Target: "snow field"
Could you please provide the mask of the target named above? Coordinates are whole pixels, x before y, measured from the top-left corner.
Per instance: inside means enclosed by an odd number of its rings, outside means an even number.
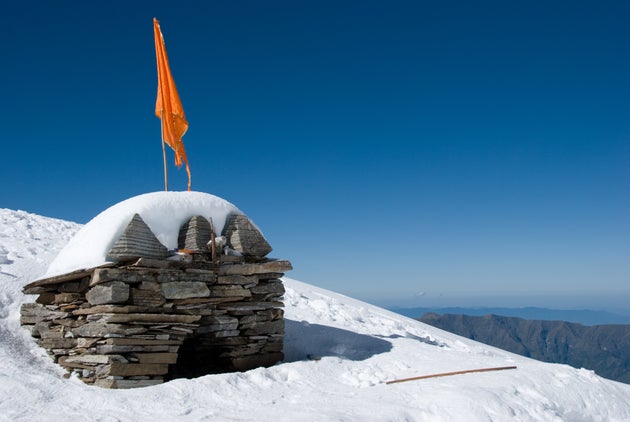
[[[42,275],[53,258],[79,229],[80,225],[17,211],[0,209],[0,420],[14,421],[85,420],[108,421],[233,421],[623,421],[630,421],[630,386],[598,377],[591,371],[535,361],[466,339],[354,299],[285,277],[285,361],[270,368],[260,368],[242,373],[210,375],[194,379],[179,379],[157,386],[131,390],[108,390],[87,386],[76,378],[64,379],[63,372],[19,325],[20,304],[35,299],[21,293],[22,286]],[[428,379],[387,385],[390,380],[445,372],[516,365],[518,369]]]

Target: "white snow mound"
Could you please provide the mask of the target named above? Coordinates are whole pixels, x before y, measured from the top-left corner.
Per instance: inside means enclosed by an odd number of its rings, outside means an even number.
[[[107,253],[122,234],[134,215],[139,214],[161,243],[169,249],[177,249],[177,240],[180,227],[192,217],[200,215],[212,221],[217,232],[221,232],[229,214],[243,214],[236,206],[221,198],[207,193],[197,192],[155,192],[132,197],[105,210],[91,220],[76,234],[51,263],[43,278],[50,277],[81,269],[95,267],[107,263]]]

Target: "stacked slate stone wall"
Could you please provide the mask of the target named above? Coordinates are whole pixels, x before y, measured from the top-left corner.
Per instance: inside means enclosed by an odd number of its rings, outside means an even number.
[[[181,230],[194,232],[180,234],[180,246],[195,245],[195,249],[186,249],[170,256],[146,240],[147,234],[140,217],[136,215],[125,232],[110,252],[110,256],[122,256],[118,262],[37,281],[26,286],[25,293],[39,295],[34,303],[22,305],[21,324],[30,329],[37,342],[60,365],[87,383],[109,388],[129,388],[153,385],[178,377],[193,377],[214,373],[246,370],[262,366],[270,366],[282,360],[284,328],[282,296],[285,290],[280,277],[292,267],[288,261],[271,259],[249,254],[247,249],[268,252],[271,248],[260,243],[262,237],[251,223],[240,216],[230,219],[222,236],[217,237],[199,217],[194,217]],[[198,238],[211,235],[210,248]],[[258,238],[257,246],[239,241]],[[241,219],[236,228],[228,229],[235,219]],[[234,236],[238,241],[229,241]]]

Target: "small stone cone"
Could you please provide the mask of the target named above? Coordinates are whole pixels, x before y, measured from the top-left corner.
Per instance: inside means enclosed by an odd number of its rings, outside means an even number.
[[[263,257],[273,250],[262,234],[251,222],[246,216],[242,215],[233,214],[228,218],[223,235],[226,237],[229,247],[245,256]]]
[[[202,216],[194,216],[186,223],[180,229],[178,237],[178,249],[185,249],[197,252],[208,252],[207,244],[211,239],[211,232],[212,230],[210,222]]]
[[[142,219],[139,214],[135,214],[123,233],[108,253],[108,258],[120,261],[131,260],[141,258],[165,259],[168,254],[167,248],[163,245],[159,241],[151,230]]]

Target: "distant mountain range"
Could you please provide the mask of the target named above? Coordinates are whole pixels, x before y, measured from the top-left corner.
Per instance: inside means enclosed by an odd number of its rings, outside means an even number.
[[[535,307],[508,308],[498,307],[469,308],[461,307],[436,308],[422,307],[408,308],[396,307],[389,307],[388,309],[405,316],[412,318],[418,318],[426,313],[449,314],[459,314],[475,316],[482,316],[492,314],[533,320],[565,321],[589,325],[622,324],[630,324],[630,313],[623,315],[604,311],[586,310],[564,310]]]
[[[461,336],[541,361],[566,364],[578,368],[585,368],[593,370],[600,376],[630,384],[630,325],[604,325],[588,326],[563,321],[533,320],[491,314],[483,316],[474,316],[458,314],[445,314],[427,313],[417,320]]]

